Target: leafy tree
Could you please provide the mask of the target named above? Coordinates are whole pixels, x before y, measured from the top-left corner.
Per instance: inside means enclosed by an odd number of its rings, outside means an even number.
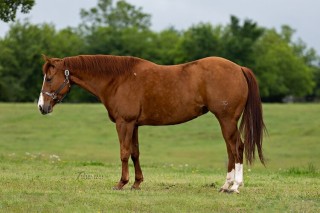
[[[176,56],[177,47],[178,41],[180,38],[179,32],[172,29],[168,29],[158,33],[153,32],[147,29],[145,30],[140,30],[135,27],[133,27],[115,30],[113,27],[97,27],[92,30],[90,34],[86,36],[87,53],[92,54],[102,54],[123,55],[127,55],[134,56],[146,59],[161,64],[173,64]]]
[[[41,82],[41,64],[39,55],[41,54],[41,47],[38,45],[42,43],[49,47],[49,42],[54,31],[52,26],[44,25],[40,27],[26,23],[23,24],[19,22],[14,25],[12,24],[9,32],[1,42],[0,55],[1,55],[0,62],[1,68],[0,72],[3,90],[1,92],[2,101],[32,101],[37,96],[34,94],[39,93],[40,84],[39,78]],[[43,37],[49,37],[49,39],[44,40]],[[38,75],[33,71],[38,70]],[[38,89],[36,90],[34,85],[37,85]]]
[[[320,99],[320,57],[317,55],[316,51],[312,48],[308,48],[306,44],[300,39],[297,42],[293,43],[291,41],[291,44],[295,53],[298,57],[302,58],[304,62],[312,71],[314,76],[313,81],[315,82],[315,86],[312,93],[311,94],[307,96],[307,100],[310,101],[314,100],[316,98]]]
[[[220,43],[221,31],[221,27],[219,26],[215,28],[209,23],[205,24],[204,23],[200,23],[189,28],[183,35],[181,41],[179,45],[179,51],[180,51],[179,55],[176,59],[176,63],[180,63],[195,60],[209,56],[220,55],[221,48]]]
[[[86,36],[87,50],[88,54],[101,54],[124,55],[130,55],[147,59],[152,59],[154,47],[153,44],[154,37],[154,33],[148,30],[144,30],[142,31],[134,27],[116,30],[112,27],[96,27],[90,34]]]
[[[153,42],[155,38],[155,34],[149,29],[150,25],[150,15],[142,12],[142,8],[137,8],[123,0],[117,1],[115,5],[114,5],[112,0],[99,0],[97,6],[87,11],[82,9],[81,12],[81,16],[83,20],[82,28],[85,27],[84,33],[86,40],[87,48],[87,52],[91,54],[102,54],[125,55],[131,55],[151,60],[155,55],[154,50],[156,49]]]
[[[182,34],[178,31],[172,27],[167,29],[166,29],[158,33],[155,33],[155,37],[153,42],[151,42],[155,45],[151,45],[151,48],[154,48],[152,57],[152,61],[157,62],[155,63],[170,65],[177,63],[177,58],[179,55],[179,50],[180,46],[179,46],[182,36]]]
[[[184,33],[180,46],[181,55],[177,60],[177,62],[181,62],[193,60],[209,56],[222,56],[239,64],[247,66],[251,66],[254,60],[253,51],[256,42],[261,36],[264,30],[251,20],[245,20],[241,26],[239,18],[231,16],[230,24],[224,27],[220,26],[213,27],[211,24],[205,24],[201,23],[190,28]]]
[[[112,0],[98,0],[97,7],[92,8],[89,10],[82,9],[80,14],[83,21],[83,25],[87,29],[93,27],[101,27],[99,26],[111,27],[115,29],[121,29],[134,27],[135,28],[144,30],[149,28],[151,26],[150,15],[142,12],[142,8],[136,8],[135,6],[128,3],[124,0],[120,0],[116,2],[115,7]]]
[[[24,13],[28,13],[34,5],[35,4],[35,0],[0,0],[0,20],[4,21],[5,22],[14,21],[16,16],[16,13],[20,6],[21,6],[21,12]]]
[[[272,101],[281,101],[283,97],[290,95],[301,97],[311,93],[314,85],[312,68],[305,62],[304,58],[296,54],[295,50],[289,42],[286,31],[279,34],[274,30],[267,30],[257,44],[254,51],[255,61],[254,70],[259,80],[260,84],[261,95],[267,100]]]
[[[28,21],[23,23],[19,22],[13,24],[4,39],[0,40],[0,77],[1,81],[0,101],[33,101],[38,97],[42,81],[42,74],[41,69],[43,62],[41,55],[42,53],[58,57],[62,57],[79,54],[83,45],[83,40],[71,29],[66,29],[59,32],[55,30],[54,26],[46,24],[40,25],[32,25]],[[69,39],[65,39],[67,35]]]
[[[313,96],[317,99],[320,100],[320,62],[315,69],[314,72],[314,76],[315,76],[314,78],[316,85],[313,92]]]
[[[147,29],[145,30],[140,30],[136,27],[132,27],[130,28],[126,28],[121,31],[121,36],[119,39],[121,43],[121,47],[122,46],[120,55],[130,55],[135,56],[149,60],[154,60],[155,56],[156,56],[155,37],[155,33]]]
[[[225,27],[221,37],[223,39],[222,43],[221,52],[221,56],[233,61],[244,66],[250,67],[253,62],[254,58],[253,51],[256,41],[260,38],[263,33],[263,28],[259,27],[257,23],[250,20],[245,20],[241,26],[239,19],[235,16],[231,16],[230,24],[226,27]]]

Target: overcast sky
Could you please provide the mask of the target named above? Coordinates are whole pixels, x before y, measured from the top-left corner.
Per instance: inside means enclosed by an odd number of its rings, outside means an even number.
[[[126,1],[136,6],[142,7],[144,12],[152,15],[152,29],[159,31],[169,26],[173,26],[179,30],[186,29],[192,25],[201,22],[209,22],[214,25],[229,23],[230,15],[234,15],[243,20],[247,18],[257,22],[260,26],[264,26],[269,28],[273,27],[280,30],[281,25],[286,24],[297,30],[296,34],[296,38],[298,37],[305,41],[309,47],[314,47],[320,55],[320,0],[152,0],[128,0]],[[97,0],[57,0],[53,1],[47,0],[36,0],[36,4],[28,15],[24,15],[19,13],[17,18],[22,19],[29,16],[31,23],[43,23],[45,22],[52,23],[59,29],[69,26],[77,26],[80,21],[80,17],[79,13],[81,8],[88,9],[97,5]],[[3,37],[9,28],[9,25],[0,20],[0,37]]]

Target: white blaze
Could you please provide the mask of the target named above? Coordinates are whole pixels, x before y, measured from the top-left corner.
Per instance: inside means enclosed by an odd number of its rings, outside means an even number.
[[[39,96],[38,103],[38,108],[41,106],[43,109],[44,101],[43,94],[41,91]],[[43,83],[41,90],[43,89],[44,84],[46,76],[45,74],[44,78]]]
[[[41,107],[39,106],[43,107],[44,104],[43,95],[41,92],[39,98],[38,103],[38,107]]]

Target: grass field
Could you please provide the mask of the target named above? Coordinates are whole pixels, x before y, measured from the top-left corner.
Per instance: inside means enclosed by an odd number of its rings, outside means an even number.
[[[114,124],[110,122],[103,106],[99,104],[79,104],[75,105],[63,104],[56,107],[52,115],[43,116],[38,112],[35,104],[0,104],[0,212],[7,212],[320,212],[320,105],[314,104],[264,104],[265,121],[270,135],[264,140],[264,149],[267,160],[266,169],[258,161],[252,166],[245,166],[244,177],[245,187],[240,189],[240,194],[222,194],[217,192],[225,180],[227,158],[225,145],[220,132],[220,128],[215,118],[209,114],[182,125],[161,127],[140,127],[140,140],[141,163],[145,178],[140,191],[131,191],[129,186],[133,183],[133,172],[132,163],[130,169],[131,179],[128,187],[121,191],[111,190],[119,179],[121,173],[119,154],[119,147]]]

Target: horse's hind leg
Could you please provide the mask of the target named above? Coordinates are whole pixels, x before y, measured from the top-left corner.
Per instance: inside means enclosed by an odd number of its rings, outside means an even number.
[[[221,127],[222,133],[226,143],[228,155],[228,171],[225,184],[221,187],[220,191],[227,192],[234,192],[239,193],[238,189],[243,183],[243,155],[244,145],[241,141],[240,133],[237,127],[237,123],[239,116],[232,117],[232,118],[224,116],[225,117],[218,117]]]
[[[138,133],[138,127],[135,127],[133,134],[133,137],[131,147],[131,158],[133,162],[135,170],[135,181],[133,185],[132,184],[132,189],[139,189],[139,186],[140,184],[143,180],[143,176],[142,171],[140,166],[139,155],[139,150]]]
[[[231,187],[234,181],[234,176],[235,176],[234,172],[235,166],[235,160],[231,150],[230,144],[226,143],[228,156],[228,164],[226,180],[224,184],[220,189],[220,192],[228,192],[230,187]]]

